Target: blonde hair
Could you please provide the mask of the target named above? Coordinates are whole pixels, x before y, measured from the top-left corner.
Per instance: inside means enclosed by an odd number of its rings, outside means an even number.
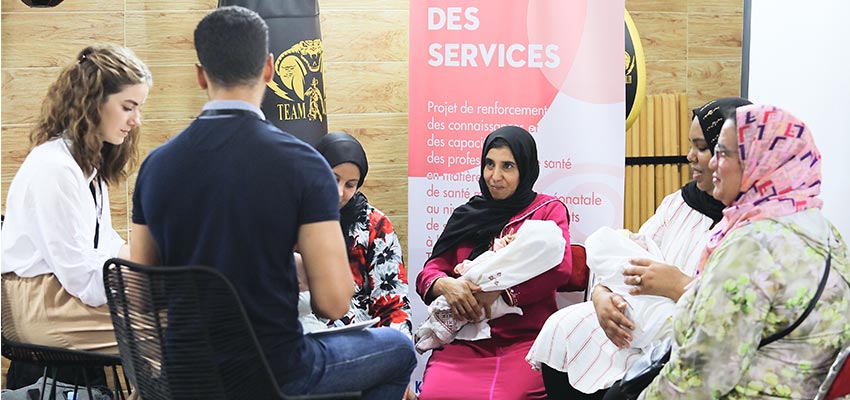
[[[127,171],[134,169],[138,156],[139,126],[132,128],[122,144],[118,146],[104,143],[97,130],[101,120],[101,111],[109,96],[137,84],[152,85],[152,76],[146,65],[129,49],[115,45],[106,44],[89,46],[82,50],[72,64],[64,68],[49,88],[36,124],[30,135],[31,146],[34,147],[58,137],[65,137],[71,141],[71,154],[84,173],[88,174],[97,169],[98,175],[109,184],[117,183],[127,177]]]

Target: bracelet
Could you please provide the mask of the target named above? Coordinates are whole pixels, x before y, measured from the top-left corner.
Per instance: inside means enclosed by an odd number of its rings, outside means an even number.
[[[516,298],[516,292],[511,288],[507,288],[502,292],[502,296],[505,302],[510,306],[516,306],[517,301]]]

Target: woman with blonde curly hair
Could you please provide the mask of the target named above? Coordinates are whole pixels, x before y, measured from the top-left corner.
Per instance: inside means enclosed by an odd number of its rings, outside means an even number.
[[[126,177],[136,160],[141,120],[140,109],[147,97],[152,81],[150,70],[128,48],[112,45],[97,45],[84,48],[50,86],[30,138],[32,148],[12,181],[7,194],[6,213],[2,236],[3,297],[13,301],[4,301],[4,335],[9,323],[18,340],[28,343],[102,352],[118,353],[106,300],[101,268],[106,259],[117,256],[129,259],[129,248],[112,227],[107,187],[116,185]]]

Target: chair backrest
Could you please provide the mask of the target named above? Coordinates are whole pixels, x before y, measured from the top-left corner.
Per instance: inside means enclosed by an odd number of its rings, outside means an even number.
[[[573,243],[569,246],[571,247],[572,265],[572,273],[567,283],[558,288],[558,292],[572,292],[587,291],[590,272],[586,260],[586,252],[583,244]]]
[[[847,344],[839,353],[832,365],[825,380],[821,385],[815,400],[828,400],[841,398],[850,395],[850,344]]]
[[[103,276],[108,302],[123,365],[131,381],[145,400],[188,399],[278,399],[282,396],[260,347],[235,290],[225,277],[212,268],[196,266],[180,267],[149,267],[118,259],[110,259],[105,263]]]

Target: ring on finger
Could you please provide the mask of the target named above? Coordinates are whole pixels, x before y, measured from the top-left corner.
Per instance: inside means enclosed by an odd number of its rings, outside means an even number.
[[[642,281],[641,277],[640,276],[636,276],[634,280],[634,281],[636,285],[640,285]]]

